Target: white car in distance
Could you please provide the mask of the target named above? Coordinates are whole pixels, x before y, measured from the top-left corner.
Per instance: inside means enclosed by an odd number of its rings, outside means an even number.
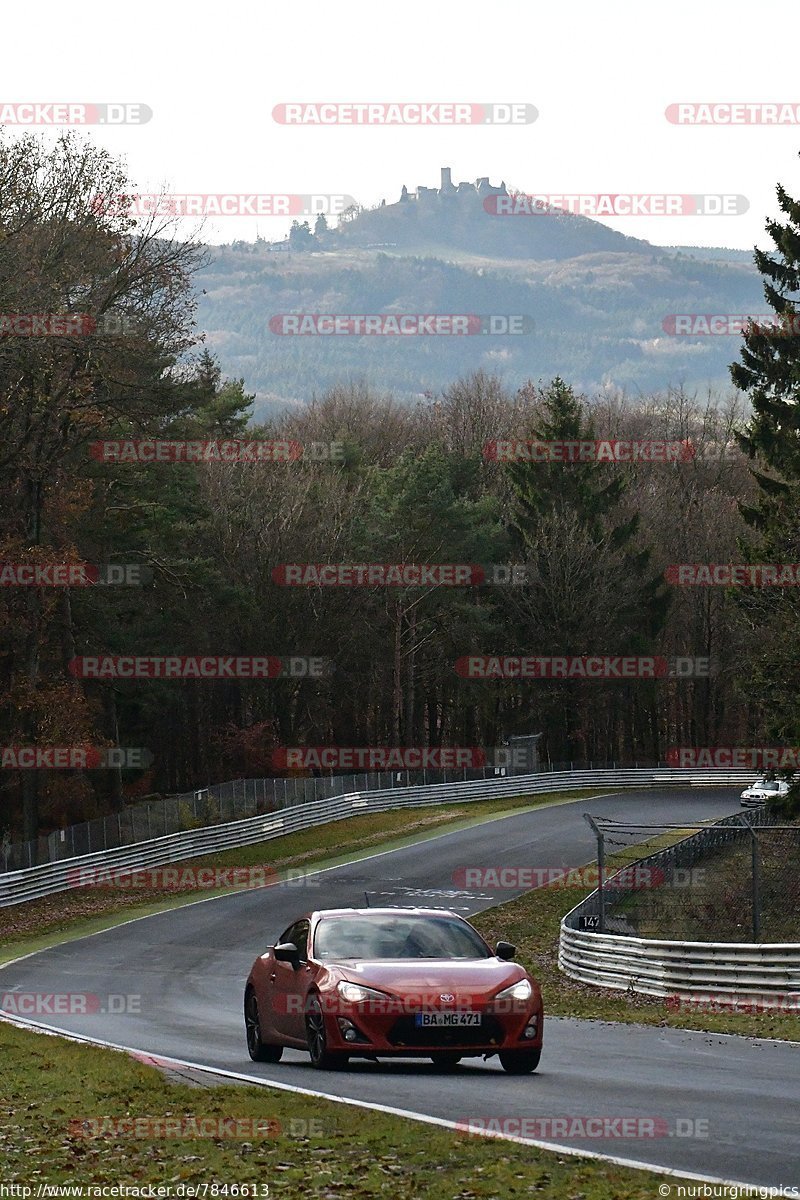
[[[741,806],[755,806],[763,804],[767,801],[784,797],[788,794],[790,784],[784,780],[769,780],[760,778],[741,793]]]

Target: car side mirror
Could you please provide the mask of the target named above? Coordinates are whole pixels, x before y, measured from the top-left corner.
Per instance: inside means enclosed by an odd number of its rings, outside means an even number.
[[[289,963],[294,969],[298,969],[300,962],[300,956],[298,948],[293,942],[277,944],[274,948],[274,956],[277,961]]]
[[[507,961],[515,958],[517,950],[516,946],[508,942],[502,940],[497,942],[495,950],[496,957]]]

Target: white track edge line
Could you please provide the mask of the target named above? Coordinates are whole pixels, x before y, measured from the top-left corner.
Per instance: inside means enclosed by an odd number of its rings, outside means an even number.
[[[310,1089],[184,1060],[73,1033],[66,1033],[54,1027],[0,1013],[0,1019],[20,1028],[42,1032],[78,1043],[125,1052],[130,1055],[150,1058],[163,1065],[188,1068],[251,1085],[305,1095],[452,1130],[463,1135],[493,1138],[573,1157],[604,1162],[631,1169],[648,1171],[664,1176],[738,1188],[772,1187],[768,1184],[754,1184],[686,1171],[650,1163],[499,1132],[484,1130],[465,1131],[463,1124],[427,1114]]]

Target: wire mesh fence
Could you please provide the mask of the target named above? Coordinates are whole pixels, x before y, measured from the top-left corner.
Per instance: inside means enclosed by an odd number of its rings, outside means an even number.
[[[28,842],[13,842],[6,836],[0,840],[0,873],[135,843],[172,833],[229,822],[339,795],[381,788],[396,788],[487,779],[521,772],[504,767],[488,766],[483,768],[451,770],[423,769],[332,776],[244,779],[215,784],[180,794],[127,805],[123,810],[60,829]],[[572,770],[660,768],[667,764],[645,760],[610,762],[574,760],[533,764],[525,771],[554,772]]]
[[[800,824],[780,824],[770,808],[759,808],[709,825],[645,825],[587,818],[596,834],[598,893],[581,913],[582,926],[602,932],[675,941],[800,942]]]

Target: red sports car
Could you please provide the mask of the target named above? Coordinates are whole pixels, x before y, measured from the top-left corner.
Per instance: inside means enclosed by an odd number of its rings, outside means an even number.
[[[543,1013],[540,987],[514,959],[515,946],[499,941],[494,951],[468,922],[451,911],[397,908],[319,910],[297,920],[255,962],[246,983],[244,1006],[248,1052],[254,1061],[279,1062],[286,1047],[308,1050],[315,1068],[332,1069],[346,1065],[350,1057],[428,1057],[445,1069],[456,1065],[463,1056],[498,1056],[504,1069],[513,1074],[531,1073],[540,1062]]]

